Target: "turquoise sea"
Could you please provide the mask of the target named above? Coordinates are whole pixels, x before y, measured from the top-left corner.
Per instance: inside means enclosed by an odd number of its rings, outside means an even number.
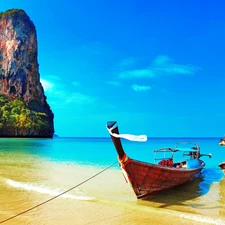
[[[225,177],[217,164],[225,160],[225,147],[218,146],[219,138],[149,138],[147,142],[131,142],[124,140],[123,145],[125,151],[129,157],[148,162],[153,162],[154,150],[163,147],[173,147],[177,142],[184,141],[197,142],[201,148],[201,153],[212,153],[212,158],[202,157],[206,164],[201,176],[185,185],[163,193],[159,193],[146,200],[137,200],[132,190],[125,181],[117,163],[99,175],[95,175],[117,161],[117,154],[110,138],[65,138],[43,139],[21,139],[1,138],[0,143],[0,222],[20,213],[41,203],[77,185],[73,190],[43,205],[3,223],[8,224],[123,224],[173,224],[179,222],[179,224],[225,224]]]

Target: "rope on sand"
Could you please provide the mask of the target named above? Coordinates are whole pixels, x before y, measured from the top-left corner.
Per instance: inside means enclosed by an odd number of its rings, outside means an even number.
[[[39,204],[32,207],[17,214],[4,220],[0,221],[0,225],[1,224],[10,220],[17,217],[30,211],[47,203],[57,198],[74,189],[90,180],[102,173],[108,169],[113,166],[117,163],[119,162],[117,161],[115,162],[109,166],[105,168],[99,172],[85,180],[73,187],[53,197]]]

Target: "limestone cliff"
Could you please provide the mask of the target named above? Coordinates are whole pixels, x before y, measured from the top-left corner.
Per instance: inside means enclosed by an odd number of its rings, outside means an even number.
[[[42,113],[42,119],[44,123],[43,127],[36,130],[30,126],[26,128],[24,123],[24,129],[12,131],[12,128],[10,131],[5,128],[6,124],[2,121],[2,130],[0,125],[0,136],[17,136],[52,137],[54,132],[54,127],[53,122],[54,116],[46,100],[43,88],[40,81],[39,67],[37,57],[37,38],[36,29],[33,23],[28,16],[23,10],[12,9],[0,14],[0,95],[6,96],[10,101],[19,100],[23,102],[26,108],[30,110],[29,120],[35,112]]]

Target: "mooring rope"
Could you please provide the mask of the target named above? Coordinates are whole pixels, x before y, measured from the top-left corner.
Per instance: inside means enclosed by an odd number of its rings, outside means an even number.
[[[1,224],[10,220],[17,217],[30,211],[47,203],[55,199],[72,190],[83,184],[97,176],[105,171],[116,164],[117,163],[119,162],[117,161],[115,162],[109,166],[105,168],[99,172],[92,176],[82,182],[71,188],[53,197],[37,205],[35,205],[35,206],[21,212],[15,215],[4,220],[0,221],[0,225]]]

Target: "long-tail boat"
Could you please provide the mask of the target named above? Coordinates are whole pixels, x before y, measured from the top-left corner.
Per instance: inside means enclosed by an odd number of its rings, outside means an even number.
[[[219,166],[224,174],[225,174],[225,162],[221,162],[218,166]]]
[[[225,176],[225,162],[221,162],[218,166],[219,166],[224,174]],[[225,146],[225,135],[221,140],[220,138],[219,145],[221,146]]]
[[[225,135],[221,140],[220,138],[219,145],[221,146],[225,146]]]
[[[119,130],[116,121],[109,121],[107,124],[107,128],[109,132],[117,152],[119,161],[125,180],[130,184],[138,199],[143,198],[156,192],[171,188],[185,183],[191,180],[197,176],[201,172],[205,165],[204,161],[200,160],[200,157],[205,155],[200,154],[200,149],[197,143],[195,143],[195,146],[189,149],[182,150],[176,146],[173,148],[161,148],[154,151],[156,155],[160,153],[166,154],[171,153],[171,157],[155,158],[155,163],[150,163],[136,160],[128,157],[123,148],[120,138],[125,138],[129,140],[146,141],[147,137],[144,135],[138,136],[123,134],[119,134]],[[178,162],[174,162],[174,153],[182,152],[184,158]],[[205,156],[211,157],[211,153]]]

